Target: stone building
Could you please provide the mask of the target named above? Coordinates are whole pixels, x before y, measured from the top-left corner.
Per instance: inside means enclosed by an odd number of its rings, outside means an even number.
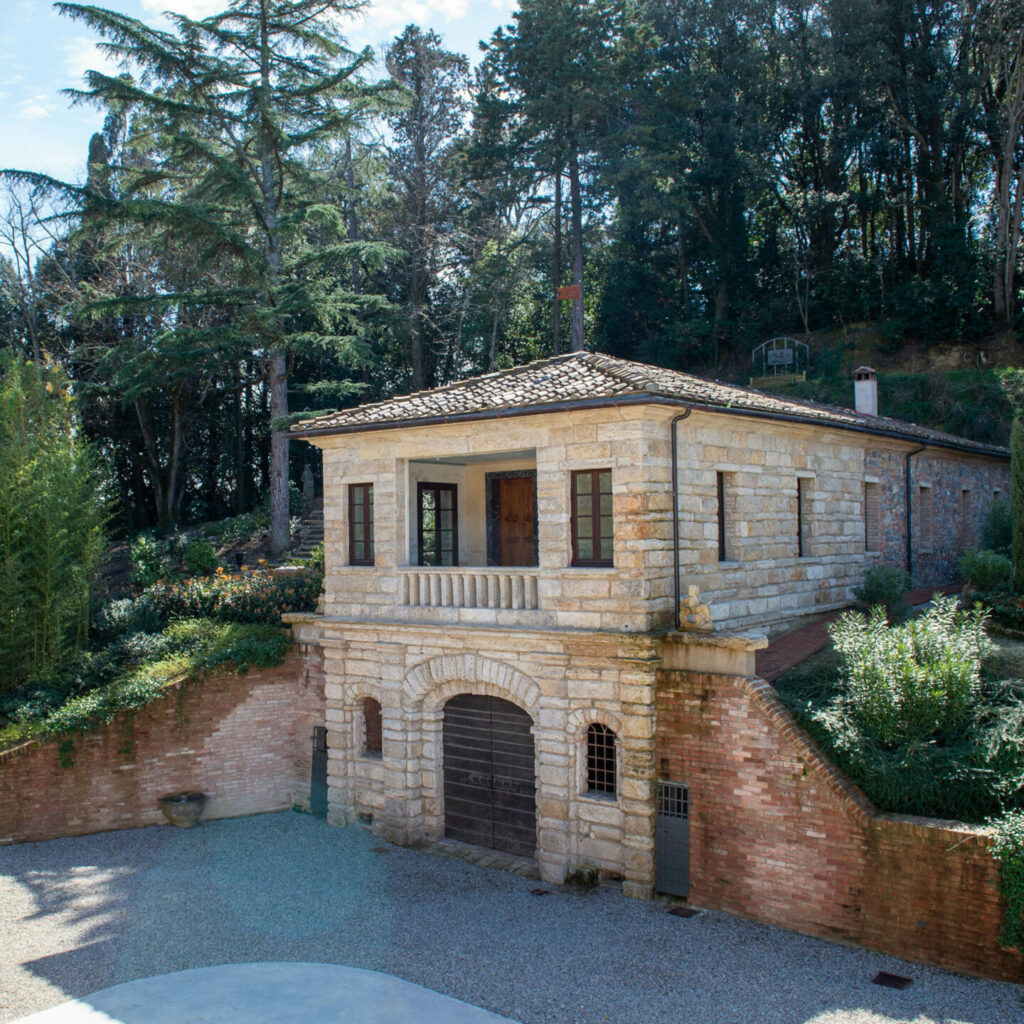
[[[721,760],[690,756],[736,729],[731,715],[762,715],[764,736],[786,730],[749,703],[769,699],[747,686],[754,676],[754,653],[771,633],[847,603],[868,566],[881,562],[909,568],[919,585],[950,582],[960,550],[973,545],[992,497],[1009,491],[1006,451],[872,414],[780,398],[596,354],[573,353],[441,388],[323,416],[293,430],[323,451],[326,582],[321,614],[291,617],[299,639],[319,649],[325,675],[329,819],[340,824],[362,817],[386,838],[405,844],[448,837],[535,860],[542,878],[555,883],[584,865],[621,879],[629,895],[687,891],[690,803],[709,820],[725,811],[701,801],[723,791]],[[800,752],[779,754],[776,774],[799,789],[791,800],[807,808],[837,783]],[[724,788],[753,808],[769,784],[736,762]],[[710,880],[717,855],[709,832],[694,847]],[[664,735],[673,720],[694,736]],[[873,373],[865,369],[858,384],[872,394]]]

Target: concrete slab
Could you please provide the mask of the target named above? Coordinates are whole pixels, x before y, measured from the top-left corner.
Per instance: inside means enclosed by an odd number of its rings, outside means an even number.
[[[509,1019],[381,972],[327,964],[277,962],[271,963],[233,964],[176,972],[117,985],[21,1019],[17,1024],[280,1024],[319,1020],[342,1024],[508,1024]]]

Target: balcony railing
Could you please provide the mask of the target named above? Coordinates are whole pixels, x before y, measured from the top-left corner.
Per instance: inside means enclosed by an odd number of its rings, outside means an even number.
[[[537,610],[538,606],[538,569],[515,568],[454,567],[434,568],[410,567],[399,569],[401,601],[404,605],[418,607],[436,607]]]

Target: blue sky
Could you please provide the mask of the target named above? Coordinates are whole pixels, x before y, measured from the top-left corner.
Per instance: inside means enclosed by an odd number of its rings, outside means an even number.
[[[0,0],[0,166],[37,170],[65,179],[80,180],[84,175],[88,138],[102,124],[102,113],[84,105],[71,109],[59,90],[82,85],[82,75],[89,68],[103,68],[103,58],[95,48],[96,39],[84,25],[58,15],[46,0]],[[345,28],[350,43],[357,46],[371,45],[378,49],[411,22],[441,33],[448,48],[467,54],[476,63],[479,41],[489,38],[495,28],[510,21],[515,0],[377,0]],[[97,4],[157,23],[163,10],[172,9],[196,18],[226,8],[225,0],[94,0]]]

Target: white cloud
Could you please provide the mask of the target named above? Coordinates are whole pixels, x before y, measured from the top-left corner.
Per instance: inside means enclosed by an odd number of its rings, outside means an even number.
[[[51,117],[57,109],[52,97],[45,93],[38,93],[23,99],[18,109],[18,117],[23,120],[38,120]]]
[[[73,37],[63,41],[62,45],[64,73],[78,86],[87,71],[94,70],[110,75],[115,75],[119,70],[115,62],[100,50],[93,39],[85,37]]]

